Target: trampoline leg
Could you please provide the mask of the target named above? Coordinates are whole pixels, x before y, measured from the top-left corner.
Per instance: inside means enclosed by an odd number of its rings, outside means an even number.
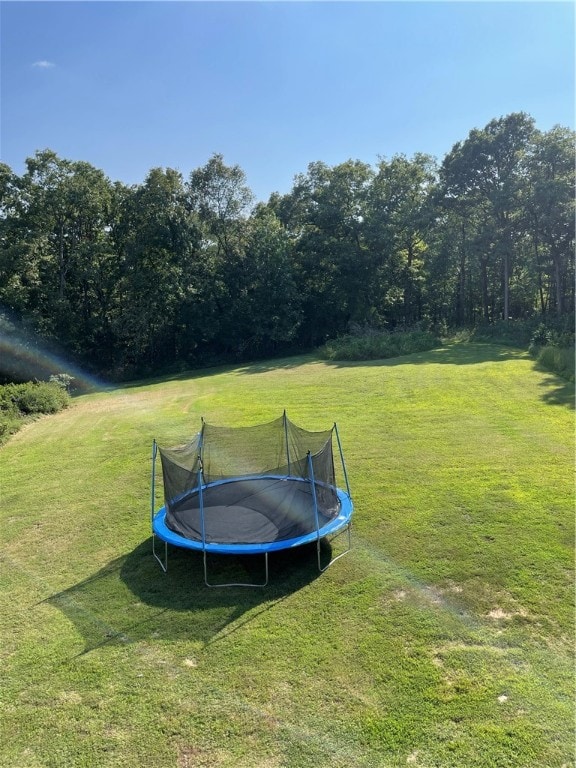
[[[320,572],[323,572],[335,562],[346,554],[351,550],[351,523],[349,522],[345,529],[344,529],[334,536],[332,540],[338,538],[344,531],[347,531],[348,544],[346,549],[337,556],[332,558],[328,564],[322,567],[321,563],[321,559],[320,548],[321,539],[317,539],[317,545],[318,567]]]
[[[208,582],[207,554],[205,549],[203,553],[204,569],[204,578],[206,586],[211,588],[228,587],[264,587],[268,585],[269,575],[268,552],[264,552],[265,562],[265,581],[262,583],[251,582],[253,583],[221,583],[217,584]]]
[[[153,555],[159,564],[165,574],[167,571],[167,542],[164,542],[164,560],[163,562],[156,552],[155,545],[155,540],[156,538],[153,532],[152,540],[153,539],[152,543],[152,547]]]

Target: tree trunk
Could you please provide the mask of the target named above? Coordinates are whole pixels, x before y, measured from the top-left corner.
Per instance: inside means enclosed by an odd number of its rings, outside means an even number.
[[[484,319],[487,323],[490,322],[489,301],[488,287],[487,264],[486,259],[482,259],[480,264],[481,274],[482,301],[483,315]]]
[[[542,280],[542,268],[540,260],[538,236],[534,232],[533,240],[535,257],[535,261],[537,269],[537,276],[538,290],[540,305],[540,310],[542,315],[546,315],[546,301],[544,295],[544,290]]]
[[[59,260],[59,279],[58,298],[62,301],[64,297],[66,278],[65,259],[64,252],[64,227],[62,222],[59,229],[59,252],[58,256]]]
[[[504,258],[504,283],[503,287],[504,309],[504,319],[507,323],[509,319],[509,271],[510,259],[508,250],[505,251]]]
[[[457,318],[459,324],[463,325],[465,317],[465,312],[466,298],[465,294],[466,284],[466,242],[465,223],[462,219],[461,231],[462,235],[460,254],[459,285],[459,292]]]
[[[408,244],[407,252],[408,258],[407,262],[406,279],[404,294],[404,321],[407,326],[410,326],[412,321],[412,278],[411,269],[413,258],[413,245],[411,241]]]
[[[561,278],[561,260],[556,248],[555,246],[552,250],[552,255],[554,267],[554,276],[556,300],[556,313],[559,318],[563,314],[563,300]]]

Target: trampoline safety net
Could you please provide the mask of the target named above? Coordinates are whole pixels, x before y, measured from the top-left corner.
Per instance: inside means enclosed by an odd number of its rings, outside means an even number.
[[[158,448],[161,457],[167,525],[187,537],[195,538],[202,534],[197,530],[183,530],[184,523],[179,510],[187,500],[196,497],[196,506],[206,489],[244,478],[264,478],[270,476],[308,481],[308,487],[316,498],[316,505],[307,504],[309,521],[300,519],[297,528],[313,530],[318,523],[314,521],[315,510],[319,510],[324,521],[338,515],[339,507],[336,485],[332,441],[334,427],[328,430],[316,432],[305,430],[292,423],[284,413],[281,417],[268,423],[254,426],[232,428],[210,425],[203,421],[201,431],[186,445],[173,448]],[[285,534],[276,529],[274,538],[294,535],[294,528],[287,527]],[[205,530],[206,539],[212,538]],[[263,530],[260,535],[267,538]]]

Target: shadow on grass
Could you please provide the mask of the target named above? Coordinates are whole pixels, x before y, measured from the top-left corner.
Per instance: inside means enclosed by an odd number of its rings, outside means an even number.
[[[182,371],[167,373],[162,373],[148,377],[133,379],[123,382],[119,382],[114,388],[118,390],[128,390],[145,386],[151,386],[174,382],[201,379],[210,377],[234,371],[237,366],[233,364],[222,364],[211,367],[197,368],[199,369],[189,368]]]
[[[317,362],[323,362],[315,353],[309,353],[287,358],[276,359],[271,359],[264,361],[259,361],[246,365],[236,366],[236,373],[239,375],[250,375],[268,372],[278,370],[289,370],[301,367],[307,364]]]
[[[196,380],[228,373],[234,373],[238,375],[255,374],[270,371],[297,368],[311,362],[318,361],[318,357],[312,353],[302,353],[294,356],[253,361],[249,363],[233,362],[216,364],[209,366],[194,368],[188,368],[182,371],[163,373],[147,378],[140,378],[116,384],[111,389],[125,390],[176,381]]]
[[[350,367],[383,366],[389,367],[432,364],[467,365],[489,362],[497,362],[528,357],[528,352],[516,348],[485,342],[455,342],[436,349],[390,358],[384,358],[373,360],[324,360],[316,353],[305,353],[294,356],[256,361],[248,364],[231,363],[202,368],[192,369],[119,383],[109,389],[128,390],[145,386],[158,385],[170,382],[194,380],[212,377],[221,374],[232,373],[238,376],[253,375],[274,371],[291,370],[313,363],[322,363],[329,367],[343,368]]]
[[[542,400],[551,405],[558,405],[566,407],[572,410],[575,410],[575,385],[550,372],[539,363],[535,363],[534,368],[541,373],[547,374],[546,378],[541,381],[540,386],[545,389],[541,396]]]
[[[471,365],[489,362],[500,362],[528,358],[528,352],[516,348],[486,343],[474,342],[449,344],[436,349],[397,357],[374,360],[352,361],[341,360],[325,361],[326,365],[340,368],[347,367],[371,367],[375,366],[390,367],[416,365],[441,364],[456,365]]]
[[[273,608],[278,603],[314,581],[319,575],[315,544],[269,554],[269,584],[265,587],[234,587],[211,589],[205,586],[202,553],[168,547],[168,573],[163,572],[152,555],[151,538],[126,555],[113,561],[89,578],[66,590],[51,596],[45,601],[61,610],[83,636],[85,644],[84,653],[105,645],[143,641],[181,640],[196,641],[205,645],[215,641],[217,637],[233,632],[262,612]],[[210,582],[243,581],[264,581],[264,558],[259,556],[232,557],[214,556],[208,559]],[[323,563],[328,563],[331,556],[331,544],[323,539],[321,553]]]

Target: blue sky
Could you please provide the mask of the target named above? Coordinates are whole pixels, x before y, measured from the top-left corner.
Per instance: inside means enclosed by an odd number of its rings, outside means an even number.
[[[574,128],[574,5],[570,2],[98,2],[8,2],[0,0],[0,158],[18,173],[23,173],[25,159],[39,149],[50,148],[66,159],[89,161],[114,180],[140,184],[153,166],[178,168],[184,176],[206,163],[213,153],[221,153],[228,165],[240,164],[256,197],[265,201],[273,191],[288,192],[297,173],[305,172],[309,162],[320,160],[332,166],[353,157],[375,166],[379,157],[427,152],[441,159],[457,141],[465,139],[471,129],[516,110],[530,113],[543,131],[558,123]]]

